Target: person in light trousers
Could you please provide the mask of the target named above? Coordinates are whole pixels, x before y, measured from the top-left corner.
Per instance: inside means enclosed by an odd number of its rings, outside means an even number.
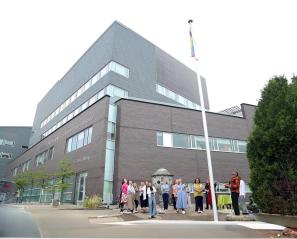
[[[241,179],[240,182],[239,197],[239,204],[240,210],[241,210],[243,215],[248,214],[249,214],[245,203],[245,194],[246,196],[245,184],[244,180]]]
[[[148,197],[149,211],[149,218],[155,218],[156,216],[156,197],[155,199],[156,190],[154,186],[153,187],[150,181],[148,184],[147,193]]]

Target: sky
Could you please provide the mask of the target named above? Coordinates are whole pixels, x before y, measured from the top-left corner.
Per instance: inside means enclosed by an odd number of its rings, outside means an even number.
[[[297,1],[281,0],[277,1],[211,0],[204,1],[194,0],[173,1],[163,0],[127,0],[123,1],[119,0],[12,0],[8,1],[0,1],[0,83],[1,88],[0,99],[1,112],[0,117],[0,126],[32,126],[37,105],[49,90],[71,67],[90,46],[116,19],[168,53],[189,67],[195,69],[194,62],[190,56],[189,32],[188,19],[193,19],[193,33],[196,43],[196,51],[199,58],[199,71],[207,80],[208,92],[211,111],[219,111],[243,103],[256,104],[260,98],[261,91],[270,78],[276,75],[284,75],[291,79],[293,73],[297,74]]]

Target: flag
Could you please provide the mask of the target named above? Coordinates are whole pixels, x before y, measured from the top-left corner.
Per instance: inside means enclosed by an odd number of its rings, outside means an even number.
[[[198,59],[196,56],[195,51],[194,38],[193,40],[191,25],[190,26],[190,30],[189,31],[190,37],[190,41],[191,53],[191,57],[194,57],[197,61]]]

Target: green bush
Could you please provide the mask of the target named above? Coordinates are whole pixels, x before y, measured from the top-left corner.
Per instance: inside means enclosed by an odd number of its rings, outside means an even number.
[[[297,78],[293,77],[290,84],[284,76],[278,76],[271,79],[262,91],[261,98],[256,109],[254,120],[254,128],[250,135],[247,147],[247,155],[251,172],[250,179],[250,183],[253,198],[258,206],[263,212],[270,213],[297,215]]]
[[[83,202],[83,206],[87,208],[92,208],[90,209],[99,208],[102,204],[102,198],[95,194],[96,195],[89,196],[91,197],[86,196]]]

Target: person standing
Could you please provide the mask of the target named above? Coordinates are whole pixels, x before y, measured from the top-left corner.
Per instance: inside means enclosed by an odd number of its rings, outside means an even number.
[[[177,201],[176,205],[178,212],[182,211],[182,214],[185,214],[185,209],[187,209],[187,197],[186,188],[185,184],[182,183],[182,179],[179,179],[177,187]]]
[[[134,200],[135,198],[135,190],[133,186],[132,182],[130,179],[129,184],[127,190],[128,194],[128,198],[127,207],[128,211],[132,212],[133,214],[135,206]]]
[[[148,192],[147,194],[148,184],[149,184],[148,181],[145,181],[145,183],[143,187],[142,187],[143,203],[143,212],[146,212],[147,211],[148,203]]]
[[[209,196],[208,195],[210,191],[210,186],[209,179],[206,179],[205,190],[205,196],[206,208],[204,209],[209,209]]]
[[[170,189],[170,188],[167,181],[164,181],[166,182],[161,185],[161,190],[163,202],[164,210],[168,210],[169,197]]]
[[[135,182],[134,181],[133,185],[135,192],[135,196],[134,200],[135,206],[135,213],[139,212],[138,211],[138,209],[140,198],[140,192],[139,188]]]
[[[175,210],[177,210],[176,206],[177,198],[177,191],[178,193],[177,189],[178,181],[177,178],[172,186],[172,199],[173,205]]]
[[[20,198],[20,190],[19,188],[16,192],[16,202],[17,204],[21,203]]]
[[[122,207],[121,211],[125,210],[126,208],[127,210],[128,194],[128,190],[127,192],[128,187],[127,180],[125,177],[123,180],[121,197],[121,201]]]
[[[225,187],[230,188],[231,192],[232,207],[233,207],[235,215],[240,215],[239,207],[238,202],[239,197],[240,183],[240,176],[239,178],[238,172],[232,172],[232,176],[229,182],[229,184],[226,184]]]
[[[156,197],[155,199],[156,190],[154,186],[149,182],[148,184],[147,191],[148,200],[149,210],[149,218],[155,218],[156,216]]]
[[[139,189],[139,193],[140,205],[142,211],[143,208],[143,192],[144,182],[141,182],[140,185]]]
[[[199,178],[196,178],[194,181],[194,190],[195,206],[195,212],[202,213],[203,213],[203,186]]]
[[[208,203],[211,209],[213,209],[212,201],[212,197],[211,188],[209,188],[208,197]],[[214,184],[214,188],[215,196],[216,204],[217,204],[216,189],[217,185],[216,181]]]
[[[240,182],[239,197],[239,202],[240,208],[242,212],[243,215],[248,214],[248,212],[245,202],[245,194],[246,196],[245,184],[244,180],[241,179]]]

